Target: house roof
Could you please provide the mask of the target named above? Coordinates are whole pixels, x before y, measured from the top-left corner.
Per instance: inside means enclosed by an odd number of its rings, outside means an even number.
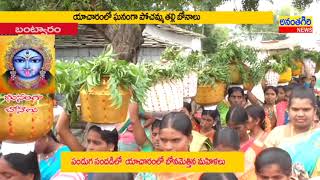
[[[83,25],[79,25],[78,30],[78,35],[76,36],[57,36],[56,39],[55,47],[60,49],[65,48],[78,47],[95,48],[100,47],[105,47],[106,43],[104,38],[102,34],[98,32],[94,29]],[[154,37],[146,32],[144,30],[143,35],[144,41],[142,45],[142,47],[154,48],[164,48],[167,46],[178,45],[176,43],[164,40]],[[165,30],[185,35],[199,37],[204,37],[203,35],[196,33],[171,25],[156,25],[156,27]]]
[[[197,33],[181,28],[180,27],[168,24],[162,24],[160,25],[156,25],[156,27],[161,29],[174,32],[178,34],[193,36],[201,38],[204,38],[205,36],[201,34]]]
[[[144,41],[142,45],[141,45],[142,47],[155,48],[164,48],[168,46],[178,46],[178,44],[176,44],[176,43],[164,40],[154,37],[151,35],[145,32],[143,33]]]
[[[242,43],[245,45],[247,45],[255,48],[259,50],[268,50],[266,51],[279,50],[292,49],[294,47],[298,45],[298,44],[295,40],[289,39],[285,39],[287,40],[272,40],[256,42],[249,41],[245,42]]]
[[[80,47],[88,47],[92,48],[99,47],[105,47],[106,43],[103,35],[97,32],[97,30],[87,27],[88,26],[79,25],[78,30],[78,35],[74,36],[56,36],[56,40],[55,45],[56,48],[61,48]]]
[[[295,47],[295,43],[284,40],[281,41],[277,40],[273,40],[269,41],[261,41],[261,43],[259,49],[266,50],[276,50],[289,49],[293,47],[294,45]]]

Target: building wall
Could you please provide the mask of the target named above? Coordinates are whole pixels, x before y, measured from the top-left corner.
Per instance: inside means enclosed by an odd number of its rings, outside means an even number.
[[[186,48],[186,51],[197,50],[201,51],[201,42],[200,38],[193,36],[178,34],[174,32],[164,30],[152,25],[147,25],[144,31],[152,36],[163,41],[168,42],[168,44],[176,44],[179,46]],[[102,53],[104,47],[95,47],[97,48],[92,47],[88,48],[89,47],[67,47],[63,48],[56,48],[56,59],[77,59],[91,57],[95,57]],[[161,48],[155,47],[156,48],[148,47],[144,47],[139,50],[138,56],[138,62],[149,62],[156,61],[160,60],[160,56],[162,52],[165,48]]]
[[[103,49],[104,48],[64,48],[62,49],[56,49],[56,59],[61,59],[68,60],[86,58],[91,57],[95,57],[102,53]],[[161,53],[163,52],[165,48],[141,48],[138,54],[138,61],[139,63],[143,62],[144,63],[148,62],[152,62],[160,60]]]
[[[89,57],[95,57],[102,53],[102,52],[104,48],[57,48],[56,51],[56,59],[64,59],[68,60],[69,59],[79,59]]]
[[[138,55],[138,63],[148,63],[158,61],[160,60],[161,53],[163,52],[165,48],[141,48]]]

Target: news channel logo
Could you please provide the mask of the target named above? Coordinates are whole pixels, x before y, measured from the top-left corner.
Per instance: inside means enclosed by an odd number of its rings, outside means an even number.
[[[313,20],[312,16],[280,16],[279,19],[279,33],[313,33]]]

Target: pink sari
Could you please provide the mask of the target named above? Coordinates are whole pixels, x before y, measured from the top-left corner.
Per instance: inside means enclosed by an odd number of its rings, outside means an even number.
[[[283,101],[279,102],[276,106],[277,116],[277,126],[280,126],[285,124],[285,113],[288,105],[287,101]]]

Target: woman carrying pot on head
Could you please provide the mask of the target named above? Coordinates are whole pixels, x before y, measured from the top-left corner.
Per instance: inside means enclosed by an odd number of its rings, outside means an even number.
[[[228,96],[228,102],[224,101],[219,103],[217,107],[218,110],[220,115],[221,125],[222,127],[226,127],[227,125],[226,120],[226,116],[230,108],[234,107],[235,106],[244,106],[245,99],[245,95],[244,90],[240,87],[230,87],[227,92]]]
[[[131,103],[129,106],[129,110],[130,118],[132,126],[132,131],[136,142],[139,147],[140,145],[140,150],[145,152],[160,151],[159,142],[159,138],[160,124],[161,120],[155,119],[151,125],[151,136],[148,136],[145,130],[146,126],[142,124],[142,122],[139,115],[139,105],[136,103]]]
[[[105,130],[100,127],[96,125],[92,125],[89,129],[87,134],[85,138],[86,140],[85,146],[81,144],[78,140],[72,133],[70,127],[70,120],[69,115],[65,112],[63,112],[60,117],[58,121],[56,126],[56,130],[61,140],[66,145],[73,151],[84,151],[105,152],[103,151],[109,152],[118,151],[118,133],[116,129],[110,130]],[[101,174],[98,173],[94,174],[88,174],[88,180],[93,180],[101,178],[107,179],[113,175],[109,173],[105,173]]]
[[[266,132],[270,132],[277,124],[277,115],[276,104],[278,91],[276,87],[270,86],[266,86],[264,89],[265,103],[262,104],[251,92],[248,92],[248,94],[250,98],[251,103],[255,105],[259,105],[263,106],[265,113],[265,130]]]
[[[154,150],[158,148],[157,137],[158,131],[159,121],[153,117],[151,113],[146,113],[139,107],[137,103],[131,103],[129,106],[129,118],[122,126],[119,130],[119,151],[138,151],[149,152]]]
[[[73,151],[117,151],[118,149],[118,133],[116,129],[111,130],[113,131],[108,130],[104,130],[99,127],[95,125],[92,125],[89,129],[87,134],[85,138],[86,140],[86,146],[83,146],[78,140],[72,133],[70,127],[70,120],[69,115],[65,112],[63,112],[60,117],[56,125],[56,130],[62,142],[66,145]]]
[[[130,118],[132,126],[132,131],[135,141],[140,148],[140,151],[147,152],[160,151],[159,141],[159,137],[160,125],[161,120],[155,119],[151,125],[151,137],[147,135],[146,131],[145,130],[145,126],[143,125],[139,115],[139,105],[136,103],[131,103],[129,106],[129,110]],[[157,180],[156,175],[152,173],[140,172],[135,176],[135,180],[147,180],[145,179],[152,180]]]

